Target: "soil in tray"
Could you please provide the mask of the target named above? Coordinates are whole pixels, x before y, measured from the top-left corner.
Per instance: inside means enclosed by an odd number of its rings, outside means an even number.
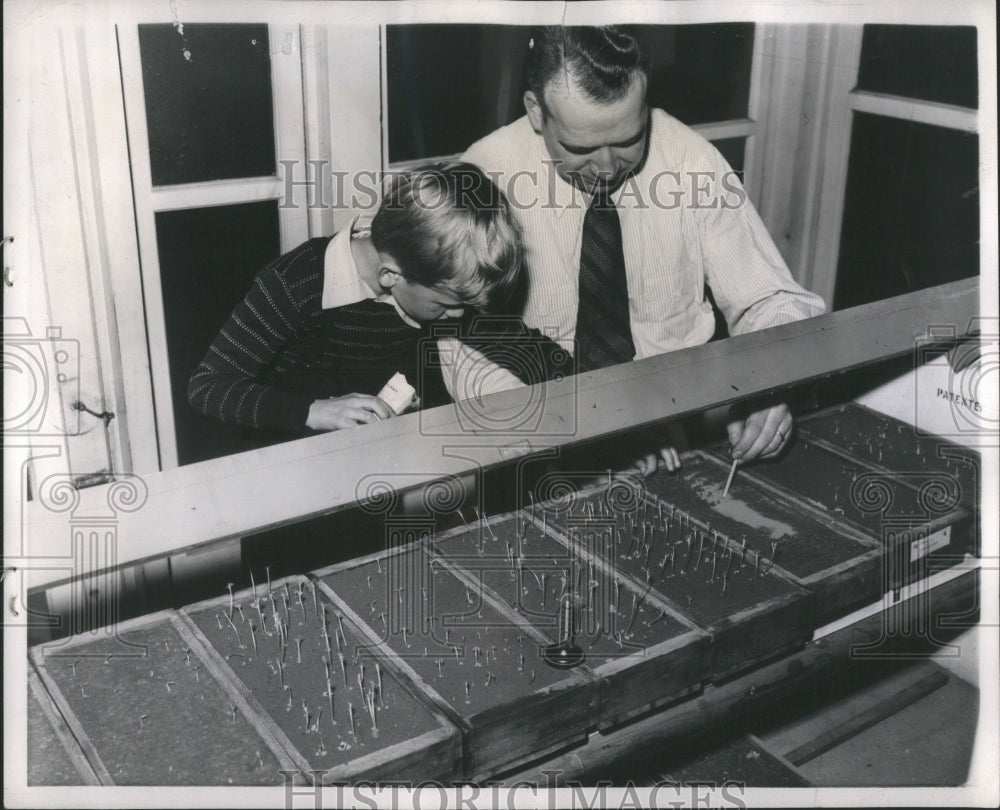
[[[861,459],[883,468],[912,472],[943,473],[953,477],[960,488],[960,503],[968,508],[978,503],[977,484],[981,460],[975,451],[957,446],[937,437],[917,434],[916,428],[858,405],[850,404],[832,411],[814,415],[799,422],[799,430],[803,435],[823,440]]]
[[[190,653],[176,629],[167,620],[118,634],[126,643],[146,646],[134,648],[140,657],[123,657],[123,646],[117,639],[104,637],[60,651],[59,657],[44,657],[45,670],[55,679],[116,785],[265,785],[282,783],[281,766],[245,716],[234,707],[227,694],[196,657]]]
[[[228,661],[230,667],[315,770],[325,770],[405,741],[439,727],[432,715],[364,650],[365,644],[338,616],[305,579],[276,583],[270,591],[265,587],[257,587],[257,603],[249,590],[235,596],[231,625],[227,601],[188,613],[215,649]]]
[[[609,500],[602,490],[578,495],[571,508],[560,510],[550,521],[555,528],[568,533],[570,538],[584,538],[587,547],[615,566],[618,571],[650,585],[703,627],[710,627],[728,617],[795,591],[795,586],[771,573],[771,562],[734,542],[727,542],[724,533],[705,529],[679,510],[670,508],[650,499],[636,500],[634,508],[613,510],[608,507]]]
[[[27,708],[27,785],[32,786],[68,786],[86,784],[55,733],[33,692],[29,688]]]
[[[566,679],[566,673],[550,668],[540,658],[540,645],[485,601],[481,593],[442,568],[437,560],[417,549],[323,575],[322,580],[360,615],[383,641],[461,716],[469,717],[544,690]],[[386,594],[390,594],[391,610],[387,605]]]
[[[669,505],[668,514],[675,510],[692,515],[695,520],[711,527],[739,543],[746,537],[748,548],[775,562],[778,566],[802,578],[864,555],[874,547],[836,531],[830,526],[814,519],[800,509],[781,503],[739,474],[734,477],[727,497],[722,498],[728,469],[701,456],[687,456],[679,473],[658,472],[645,480],[646,489]]]
[[[566,595],[570,594],[576,643],[584,652],[590,665],[595,667],[630,655],[641,656],[647,648],[687,632],[689,628],[648,602],[641,593],[628,588],[583,556],[542,532],[540,528],[519,514],[490,519],[490,532],[483,541],[475,530],[452,533],[435,540],[436,551],[454,560],[462,560],[462,567],[482,582],[553,642],[560,640],[560,613],[565,611]]]
[[[923,521],[941,517],[957,507],[957,492],[938,487],[930,487],[923,497],[903,482],[909,480],[921,487],[933,479],[933,473],[926,479],[910,479],[892,472],[874,472],[858,463],[846,459],[800,436],[777,461],[756,463],[752,469],[753,476],[777,485],[830,514],[843,518],[863,527],[875,537],[880,537],[886,517]]]

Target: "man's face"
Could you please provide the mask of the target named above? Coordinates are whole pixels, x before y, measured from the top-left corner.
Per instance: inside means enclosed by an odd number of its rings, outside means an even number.
[[[535,130],[542,135],[550,156],[556,163],[556,171],[564,180],[589,193],[602,184],[614,189],[642,164],[646,153],[649,115],[646,100],[646,78],[637,72],[625,97],[614,101],[598,101],[590,98],[577,88],[572,78],[567,85],[560,74],[545,87],[545,101],[549,115],[545,115],[532,92],[525,93],[525,103],[529,118]]]

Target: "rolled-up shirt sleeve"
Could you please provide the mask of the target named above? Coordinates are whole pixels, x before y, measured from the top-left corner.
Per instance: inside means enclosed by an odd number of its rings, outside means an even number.
[[[778,249],[735,174],[717,151],[714,165],[706,165],[706,177],[715,178],[711,186],[706,186],[705,207],[696,209],[705,278],[732,334],[742,334],[823,314],[825,307],[822,298],[796,283]]]

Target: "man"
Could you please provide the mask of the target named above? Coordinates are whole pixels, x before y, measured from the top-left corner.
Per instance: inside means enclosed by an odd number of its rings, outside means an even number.
[[[527,325],[546,331],[575,355],[581,371],[708,342],[714,333],[714,314],[704,290],[707,284],[734,335],[821,314],[823,301],[797,285],[730,167],[707,141],[663,111],[647,107],[648,66],[638,43],[625,29],[549,27],[534,35],[529,52],[526,116],[478,141],[463,158],[480,166],[507,193],[523,231],[531,287],[523,314]],[[786,404],[777,404],[728,423],[733,457],[746,461],[780,454],[792,431],[792,417]],[[672,470],[677,464],[676,453],[665,451],[662,460]]]

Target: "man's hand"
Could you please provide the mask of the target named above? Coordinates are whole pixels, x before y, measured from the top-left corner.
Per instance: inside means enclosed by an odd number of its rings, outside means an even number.
[[[728,434],[733,458],[745,461],[776,456],[784,449],[792,433],[793,419],[787,405],[782,403],[750,414],[745,421],[737,419],[728,423]]]
[[[387,404],[376,396],[353,393],[345,396],[314,401],[310,407],[306,425],[310,430],[325,431],[344,429],[392,417],[394,414]]]

